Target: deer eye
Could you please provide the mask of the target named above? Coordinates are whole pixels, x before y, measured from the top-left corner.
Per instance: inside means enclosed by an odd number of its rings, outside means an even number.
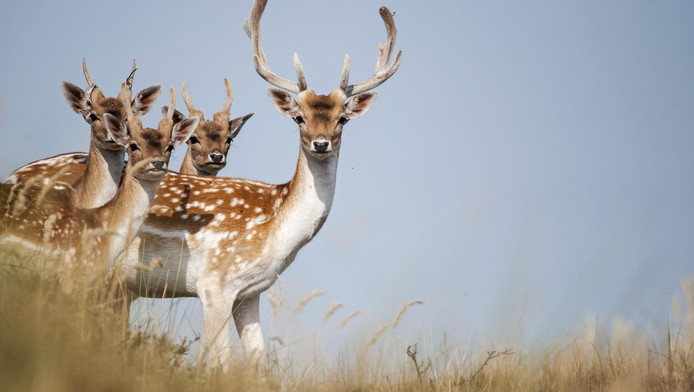
[[[134,151],[138,151],[141,149],[136,145],[138,144],[132,143],[129,146],[130,150],[134,152]]]
[[[96,114],[92,113],[87,117],[89,118],[89,122],[93,122],[98,120],[98,116]]]
[[[299,115],[299,116],[294,117],[294,121],[298,124],[301,124],[305,123],[305,122],[302,116]]]
[[[170,152],[174,151],[174,147],[173,145],[169,145],[166,150],[167,153],[172,153]]]
[[[338,121],[339,124],[342,125],[346,124],[348,121],[348,120],[345,116],[341,116],[339,120]]]
[[[234,139],[230,137],[226,139],[226,144],[231,144],[231,143],[233,140]]]
[[[193,144],[198,144],[199,142],[199,141],[195,136],[191,136],[189,139],[190,143]]]

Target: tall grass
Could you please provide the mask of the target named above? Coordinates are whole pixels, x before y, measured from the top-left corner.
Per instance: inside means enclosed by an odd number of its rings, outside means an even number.
[[[620,319],[613,320],[609,326],[589,316],[583,326],[563,340],[549,343],[542,347],[500,347],[481,345],[472,347],[444,342],[434,345],[430,339],[404,344],[395,338],[394,331],[404,313],[417,311],[410,306],[421,304],[417,301],[406,302],[398,312],[383,316],[382,327],[363,337],[363,342],[345,348],[335,357],[317,353],[310,361],[298,360],[294,345],[283,345],[282,336],[270,336],[268,343],[268,363],[261,371],[247,369],[241,355],[226,374],[206,368],[189,353],[193,341],[172,339],[161,326],[132,329],[105,295],[104,285],[97,281],[71,283],[68,289],[34,267],[29,269],[6,264],[0,266],[0,391],[161,391],[184,390],[206,391],[231,390],[250,391],[261,390],[348,391],[360,390],[391,391],[694,391],[694,280],[684,279],[681,297],[673,298],[668,328],[655,337]],[[294,308],[297,312],[320,292],[313,292]],[[281,295],[273,293],[269,298],[278,308],[283,302]],[[325,314],[327,319],[340,305],[333,303]]]

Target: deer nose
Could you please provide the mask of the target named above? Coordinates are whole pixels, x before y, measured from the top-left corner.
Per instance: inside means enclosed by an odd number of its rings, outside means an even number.
[[[166,164],[164,161],[152,161],[151,163],[153,167],[154,168],[160,170],[164,169]]]
[[[217,153],[214,153],[210,154],[210,159],[215,163],[219,163],[223,161],[224,159],[224,155],[222,154]]]
[[[326,152],[329,146],[329,142],[327,141],[314,141],[313,143],[314,147],[317,152]]]

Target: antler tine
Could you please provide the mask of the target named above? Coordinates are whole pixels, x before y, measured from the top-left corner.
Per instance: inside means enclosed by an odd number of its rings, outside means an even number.
[[[348,54],[346,54],[344,58],[344,62],[340,80],[340,86],[339,86],[343,91],[347,89],[350,70],[350,59]]]
[[[397,32],[392,14],[387,7],[383,6],[378,10],[384,22],[387,32],[387,40],[385,45],[379,44],[379,56],[376,65],[375,73],[368,79],[362,82],[349,86],[344,89],[345,93],[348,97],[370,90],[380,85],[392,76],[397,70],[400,64],[402,51],[399,50],[392,65],[388,66],[394,45]]]
[[[305,78],[303,76],[303,72],[300,62],[298,62],[298,56],[295,56],[295,65],[299,79],[299,83],[292,82],[273,73],[267,64],[267,61],[261,45],[259,27],[260,19],[267,3],[267,0],[255,0],[253,4],[249,18],[244,23],[244,29],[252,40],[253,44],[254,62],[256,70],[261,77],[271,84],[282,89],[298,94],[306,88]]]
[[[390,60],[394,45],[397,32],[392,14],[387,7],[383,6],[378,10],[385,24],[387,32],[387,39],[385,45],[378,44],[379,50],[379,57],[377,62],[375,71],[378,72],[385,70]]]
[[[83,72],[86,80],[88,84],[89,88],[91,88],[95,86],[92,81],[89,75],[86,64],[86,58],[83,58]]]
[[[132,90],[132,88],[134,77],[135,71],[137,70],[136,66],[136,62],[134,58],[133,60],[132,68],[131,72],[126,80],[126,83],[131,90]]]
[[[303,91],[307,89],[307,84],[303,68],[300,61],[297,53],[295,52],[293,56],[293,60],[297,74],[298,83],[297,84],[299,91]]]
[[[227,94],[226,100],[224,106],[220,112],[227,113],[227,116],[230,112],[230,111],[233,99],[233,90],[228,78],[224,78],[224,81]]]

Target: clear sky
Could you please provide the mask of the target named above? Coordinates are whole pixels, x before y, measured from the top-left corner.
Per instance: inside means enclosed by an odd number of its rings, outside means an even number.
[[[406,339],[447,332],[462,341],[479,334],[499,340],[521,337],[530,343],[547,336],[561,336],[591,313],[606,321],[618,315],[645,325],[666,323],[669,294],[678,293],[681,277],[694,272],[694,8],[692,1],[519,1],[390,1],[398,31],[396,50],[403,50],[402,65],[396,75],[378,89],[380,95],[369,113],[344,127],[336,196],[330,217],[318,236],[301,251],[293,265],[282,275],[287,315],[301,298],[315,289],[326,291],[289,324],[299,340],[317,332],[332,346],[390,320],[403,302],[419,298],[424,304],[408,311],[397,331]],[[178,90],[187,81],[193,102],[209,116],[223,106],[225,94],[223,78],[228,76],[235,91],[232,116],[256,112],[233,143],[229,165],[220,174],[278,183],[291,179],[299,146],[297,125],[275,111],[264,91],[268,85],[254,71],[250,44],[241,27],[252,1],[163,2],[7,1],[0,3],[0,177],[31,161],[60,153],[87,150],[89,126],[66,105],[59,84],[65,79],[85,88],[80,61],[86,57],[92,79],[111,97],[128,74],[133,57],[138,60],[135,91],[157,83]],[[353,81],[370,76],[386,32],[376,10],[382,3],[367,1],[270,0],[260,26],[269,64],[277,74],[293,79],[292,52],[300,54],[310,87],[323,94],[337,87],[344,53],[351,54]],[[194,300],[184,300],[178,312],[187,311],[185,324],[201,332],[200,310]],[[337,321],[354,310],[364,311],[349,331],[333,329]],[[268,302],[263,298],[261,310],[266,335],[276,330]],[[345,305],[325,327],[320,323],[324,310],[334,301]],[[143,121],[153,127],[162,115],[154,109]],[[185,149],[178,150],[171,166],[178,167]]]

